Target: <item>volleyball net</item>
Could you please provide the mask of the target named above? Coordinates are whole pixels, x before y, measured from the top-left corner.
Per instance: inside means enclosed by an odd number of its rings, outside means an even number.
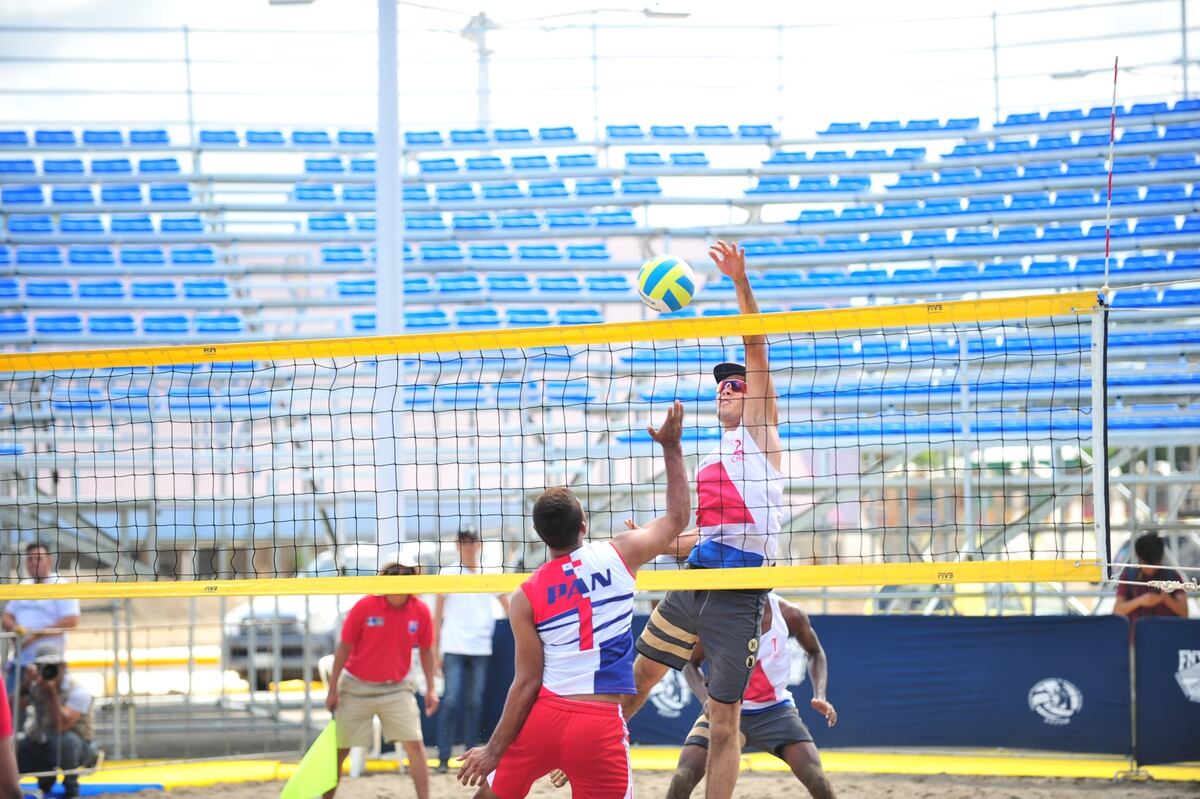
[[[779,405],[784,483],[777,564],[759,569],[687,570],[667,555],[644,567],[640,589],[1101,580],[1108,557],[1105,475],[1105,310],[1091,291],[988,300],[433,335],[3,355],[0,363],[0,598],[61,593],[77,597],[491,591],[510,590],[547,557],[528,520],[533,501],[547,486],[569,485],[586,509],[590,537],[600,539],[665,511],[661,456],[646,431],[676,398],[686,405],[684,444],[690,471],[719,441],[712,365],[744,359],[743,335],[766,335]],[[18,585],[15,559],[35,540],[56,558],[63,585]],[[435,567],[455,561],[454,540],[464,526],[478,532],[485,546],[485,574],[438,576]],[[399,552],[420,560],[426,574],[412,577],[371,577],[376,567]]]

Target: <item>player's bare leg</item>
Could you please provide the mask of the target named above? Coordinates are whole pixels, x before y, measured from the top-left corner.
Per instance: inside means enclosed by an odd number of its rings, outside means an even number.
[[[668,670],[667,666],[645,657],[639,654],[635,659],[634,668],[634,675],[637,694],[623,696],[621,703],[621,707],[624,718],[628,721],[641,709],[654,686],[661,680]]]
[[[710,697],[707,713],[710,725],[709,751],[706,772],[706,799],[728,799],[732,796],[739,772],[741,744],[740,727],[741,701],[729,704],[716,701]]]
[[[350,750],[347,748],[343,749],[339,748],[337,751],[337,768],[336,772],[338,783],[340,783],[340,779],[342,768]],[[323,795],[323,799],[333,799],[337,790],[338,784],[335,782],[335,786],[327,791]]]
[[[834,799],[835,795],[832,787],[823,769],[818,750],[811,741],[786,744],[780,755],[803,785],[807,788],[813,799]]]
[[[695,788],[704,775],[707,759],[707,751],[704,747],[695,745],[685,745],[681,750],[676,770],[672,777],[667,793],[667,799],[689,799]]]

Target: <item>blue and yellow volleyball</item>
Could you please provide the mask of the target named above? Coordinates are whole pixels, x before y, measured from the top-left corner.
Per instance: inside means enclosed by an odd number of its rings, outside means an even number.
[[[640,269],[637,282],[640,297],[645,305],[651,309],[663,313],[680,310],[690,303],[695,293],[696,281],[695,275],[690,265],[682,259],[671,255],[661,255],[646,261]]]

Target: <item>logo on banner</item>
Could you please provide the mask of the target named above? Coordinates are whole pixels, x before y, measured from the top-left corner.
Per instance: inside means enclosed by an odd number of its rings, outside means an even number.
[[[1189,701],[1200,703],[1200,650],[1178,650],[1178,668],[1175,675],[1181,690]]]
[[[692,693],[681,673],[670,669],[664,677],[654,686],[649,695],[649,699],[660,715],[665,718],[678,718],[691,701]]]
[[[1028,703],[1031,710],[1039,715],[1046,724],[1057,726],[1064,726],[1070,723],[1071,718],[1082,709],[1083,695],[1079,688],[1064,678],[1047,678],[1036,683],[1031,689],[1028,696]]]

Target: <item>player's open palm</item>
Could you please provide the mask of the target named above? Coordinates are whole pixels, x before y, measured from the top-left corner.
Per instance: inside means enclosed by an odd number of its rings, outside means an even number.
[[[487,746],[477,746],[467,751],[458,758],[462,763],[457,776],[458,781],[466,786],[475,786],[485,784],[488,775],[494,771],[499,761],[499,756],[495,755]]]
[[[709,248],[709,255],[722,273],[735,280],[745,277],[746,272],[744,250],[738,247],[736,243],[730,243],[718,240]]]
[[[837,712],[833,705],[826,700],[813,698],[811,701],[811,707],[826,718],[828,727],[836,725],[838,717]]]
[[[683,415],[683,405],[679,400],[675,400],[669,409],[663,423],[657,430],[653,427],[647,427],[650,436],[661,445],[665,446],[679,443],[681,439]]]

